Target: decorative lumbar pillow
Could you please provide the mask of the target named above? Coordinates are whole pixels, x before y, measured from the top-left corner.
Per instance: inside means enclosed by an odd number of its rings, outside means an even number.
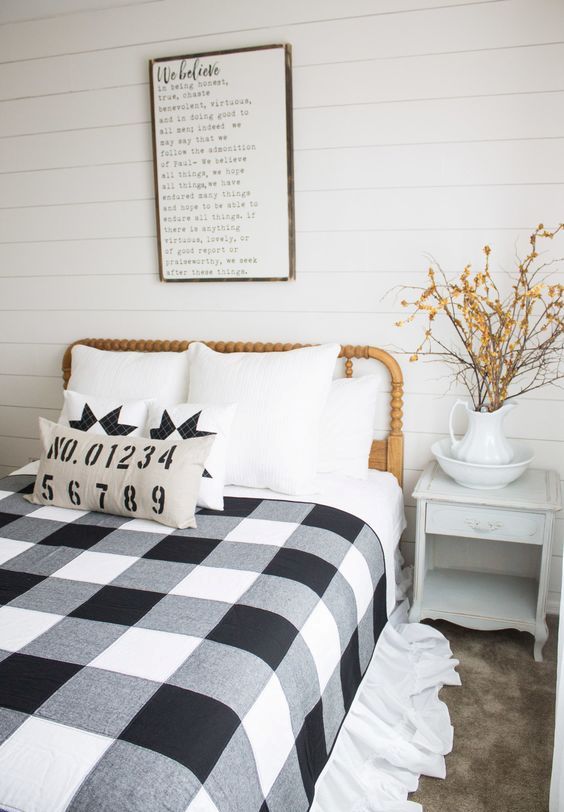
[[[142,436],[147,422],[150,401],[121,401],[113,399],[104,399],[75,392],[67,389],[64,393],[64,405],[58,423],[71,428],[94,434],[105,434],[111,436]]]
[[[237,405],[207,405],[187,403],[165,408],[154,406],[150,409],[146,435],[152,439],[187,439],[210,435],[215,436],[215,441],[206,464],[201,481],[197,505],[215,510],[223,510],[223,494],[225,482],[225,473],[229,436]]]
[[[82,345],[75,345],[72,350],[72,370],[68,388],[74,391],[95,396],[125,400],[159,399],[164,403],[179,403],[187,401],[188,387],[188,352],[144,352],[100,350]]]
[[[43,449],[33,494],[26,498],[34,504],[51,505],[67,508],[99,511],[134,518],[151,519],[169,526],[179,528],[196,527],[194,513],[201,476],[214,441],[213,435],[182,441],[121,438],[90,434],[39,418],[40,432]]]
[[[337,379],[332,382],[327,402],[322,416],[317,471],[322,472],[335,472],[357,478],[366,479],[368,470],[368,459],[374,434],[374,422],[379,382],[377,376],[371,375],[352,379]]]
[[[327,397],[340,346],[336,344],[313,347],[278,353],[217,353],[200,343],[192,343],[189,349],[190,371],[190,401],[202,403],[233,402],[238,403],[228,448],[226,483],[270,489],[291,494],[307,493],[312,490],[316,471],[320,419]]]

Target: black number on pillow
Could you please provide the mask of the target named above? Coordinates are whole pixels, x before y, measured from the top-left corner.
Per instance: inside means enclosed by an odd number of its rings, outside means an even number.
[[[118,469],[127,469],[129,466],[129,461],[135,452],[135,446],[128,445],[124,447],[124,452],[126,452],[122,457],[118,463],[117,466]]]
[[[166,470],[168,470],[172,462],[174,452],[178,446],[173,445],[170,449],[162,454],[158,459],[158,463],[163,464]]]
[[[87,466],[91,466],[95,465],[98,460],[103,449],[103,443],[94,443],[88,450],[85,456],[85,463]]]
[[[139,469],[144,469],[148,466],[155,451],[156,447],[152,445],[149,446],[146,446],[143,450],[145,453],[145,458],[142,462],[140,461],[136,462]]]
[[[137,505],[135,499],[136,493],[134,485],[126,485],[124,489],[124,506],[126,510],[133,512],[137,512]]]
[[[164,512],[165,495],[165,491],[163,487],[157,484],[153,489],[152,494],[152,499],[155,505],[152,509],[155,514],[160,515]]]
[[[104,510],[105,498],[106,494],[108,490],[108,485],[103,483],[96,483],[95,487],[100,491],[99,498],[99,504],[100,510]]]
[[[54,495],[53,493],[53,489],[50,483],[54,478],[54,475],[44,474],[42,482],[42,489],[43,487],[42,496],[43,498],[50,501],[53,500]]]
[[[112,462],[114,456],[117,449],[117,444],[112,444],[111,446],[111,450],[105,465],[105,466],[107,470],[110,466]]]
[[[76,507],[81,504],[80,496],[78,491],[80,486],[78,481],[70,480],[68,487],[68,492],[70,500]]]

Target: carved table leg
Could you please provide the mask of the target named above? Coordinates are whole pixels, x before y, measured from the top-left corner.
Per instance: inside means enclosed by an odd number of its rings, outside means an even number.
[[[539,662],[543,661],[542,651],[549,635],[548,627],[545,621],[544,621],[537,625],[535,633],[534,656],[535,661]]]

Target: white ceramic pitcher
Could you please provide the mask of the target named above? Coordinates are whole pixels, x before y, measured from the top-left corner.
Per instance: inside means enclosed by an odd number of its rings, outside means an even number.
[[[504,465],[512,462],[514,454],[513,449],[503,432],[503,421],[507,413],[514,407],[514,403],[507,403],[495,411],[491,412],[478,412],[465,400],[458,399],[451,409],[449,420],[449,428],[452,445],[452,456],[459,460],[472,463],[491,465]],[[468,419],[468,426],[465,436],[460,440],[456,439],[453,429],[453,416],[455,411],[458,406],[464,406],[466,410]]]

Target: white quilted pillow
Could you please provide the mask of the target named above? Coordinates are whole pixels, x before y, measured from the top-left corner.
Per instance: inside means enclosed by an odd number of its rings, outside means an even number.
[[[296,494],[311,492],[316,471],[321,415],[326,402],[340,345],[331,344],[277,353],[218,353],[199,343],[192,343],[189,348],[190,382],[190,401],[202,403],[238,403],[228,450],[226,483],[261,488],[269,488],[283,493]]]
[[[75,345],[72,350],[72,370],[68,388],[77,392],[94,396],[119,400],[136,400],[157,399],[166,403],[178,403],[187,401],[188,385],[188,352],[152,352],[112,351],[100,350],[82,345]]]

